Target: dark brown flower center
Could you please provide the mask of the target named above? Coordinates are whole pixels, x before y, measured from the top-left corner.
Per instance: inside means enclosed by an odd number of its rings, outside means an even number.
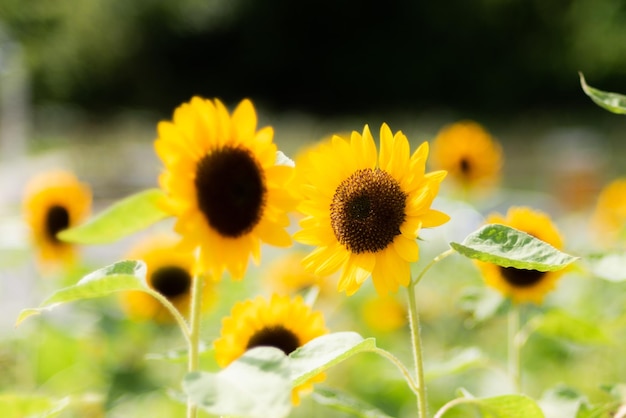
[[[280,325],[273,326],[264,328],[254,334],[250,339],[246,348],[247,349],[262,346],[269,346],[277,348],[283,351],[287,355],[296,350],[300,346],[300,342],[297,336],[291,331]]]
[[[167,298],[170,299],[180,296],[188,292],[191,284],[191,274],[186,270],[177,266],[165,266],[154,271],[151,276],[151,283],[153,288]]]
[[[234,147],[224,147],[210,153],[200,160],[197,165],[195,183],[198,205],[210,226],[223,236],[231,238],[236,238],[250,232],[261,219],[265,202],[266,190],[263,172],[253,155],[248,150]]]
[[[69,213],[65,207],[58,205],[53,205],[48,211],[46,215],[45,225],[45,229],[46,233],[50,239],[54,242],[60,242],[57,236],[58,233],[68,228],[70,223]]]
[[[360,169],[344,180],[337,188],[333,197],[330,209],[331,224],[337,240],[352,253],[377,252],[386,248],[400,232],[400,226],[404,223],[407,194],[403,192],[398,182],[387,172],[377,169]]]
[[[469,176],[471,171],[471,166],[470,162],[467,158],[463,158],[459,161],[459,165],[461,173],[465,176]]]
[[[535,270],[518,269],[510,267],[500,267],[500,271],[503,277],[507,282],[513,286],[518,287],[529,287],[541,281],[546,272],[542,272]]]

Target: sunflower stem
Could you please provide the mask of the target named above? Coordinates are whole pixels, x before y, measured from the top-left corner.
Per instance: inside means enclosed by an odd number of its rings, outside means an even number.
[[[519,393],[521,390],[521,362],[520,357],[521,345],[518,337],[520,330],[520,310],[517,304],[513,304],[510,308],[508,314],[508,368],[509,374],[513,382],[515,391]]]
[[[202,295],[204,282],[204,278],[200,275],[195,275],[193,279],[191,294],[190,321],[188,356],[188,372],[190,373],[198,370],[199,366],[199,354],[200,332],[201,313]],[[187,418],[195,418],[197,415],[197,406],[190,400],[188,400],[187,407]]]
[[[415,289],[416,286],[421,280],[427,271],[436,263],[442,260],[455,252],[455,249],[450,248],[437,256],[428,264],[424,268],[416,278],[410,282],[407,288],[409,301],[409,318],[415,370],[416,378],[416,391],[418,414],[418,418],[427,418],[426,395],[425,381],[423,370],[423,360],[422,347],[420,335],[420,328]]]
[[[184,337],[188,345],[190,344],[190,330],[187,322],[175,306],[164,296],[160,293],[150,288],[144,290],[156,299],[168,310],[175,320],[179,326]]]
[[[403,363],[399,359],[389,352],[383,349],[376,347],[373,352],[385,358],[395,365],[399,370],[405,379],[410,389],[416,394],[419,392],[419,388],[409,371]]]

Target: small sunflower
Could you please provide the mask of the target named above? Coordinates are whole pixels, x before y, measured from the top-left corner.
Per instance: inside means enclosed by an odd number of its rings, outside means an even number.
[[[484,187],[492,186],[498,182],[503,159],[501,146],[481,125],[473,121],[461,121],[446,126],[441,129],[432,143],[432,152],[431,163],[434,168],[448,171],[452,180],[463,187],[467,188]]]
[[[283,295],[293,295],[306,290],[314,286],[318,286],[321,292],[324,292],[328,286],[329,281],[306,270],[302,264],[302,260],[306,256],[306,252],[302,251],[292,251],[272,261],[264,272],[264,283],[271,293],[275,293]]]
[[[271,346],[281,350],[288,355],[311,340],[328,333],[322,314],[311,309],[299,295],[294,298],[273,294],[269,300],[261,296],[254,299],[236,303],[231,312],[231,316],[223,319],[220,336],[214,343],[216,361],[221,367],[225,367],[238,358],[248,350],[260,346]],[[320,374],[303,384],[295,388],[292,392],[292,400],[295,405],[299,404],[299,394],[312,389],[312,384],[324,380],[324,374]]]
[[[277,149],[273,141],[273,131],[270,126],[256,131],[257,119],[254,107],[249,100],[242,100],[231,116],[219,100],[208,100],[196,97],[176,109],[172,121],[159,122],[155,150],[166,167],[159,179],[160,185],[168,195],[166,209],[177,218],[175,229],[182,237],[183,245],[200,249],[199,264],[200,273],[209,272],[217,278],[227,269],[235,280],[244,277],[250,255],[258,263],[260,259],[260,241],[282,247],[290,246],[292,240],[285,229],[289,224],[288,211],[292,209],[295,203],[286,186],[293,173],[293,166],[276,164]]]
[[[408,320],[408,312],[407,307],[402,304],[394,295],[390,294],[382,296],[376,294],[366,300],[362,308],[362,316],[367,326],[373,330],[378,332],[387,333],[397,330],[406,325]]]
[[[126,255],[127,259],[144,261],[146,265],[146,281],[149,287],[166,297],[183,316],[188,317],[190,308],[191,288],[193,278],[192,274],[195,262],[195,258],[192,252],[181,249],[178,245],[179,238],[164,234],[154,234],[146,237],[134,245]],[[122,293],[121,298],[122,307],[129,317],[135,320],[153,320],[159,323],[172,323],[174,319],[167,309],[151,295],[141,291],[130,291]],[[205,282],[203,289],[203,309],[207,309],[211,304],[214,293],[214,289],[210,282]]]
[[[602,243],[611,245],[624,236],[626,229],[626,178],[617,178],[605,186],[601,191],[598,197],[596,205],[592,215],[591,223],[593,230],[593,234],[600,239]]]
[[[44,271],[48,271],[55,266],[61,265],[67,268],[75,263],[77,254],[75,245],[58,240],[57,234],[64,230],[77,225],[89,216],[91,210],[92,196],[90,187],[86,183],[81,183],[73,173],[63,170],[56,170],[41,173],[30,179],[26,186],[23,201],[23,212],[25,220],[30,229],[31,240],[37,252],[40,266]]]
[[[371,274],[376,290],[381,294],[397,290],[399,285],[408,286],[410,279],[410,264],[420,258],[417,240],[421,228],[439,226],[448,221],[450,217],[430,207],[447,172],[441,171],[425,173],[425,166],[429,147],[425,141],[411,156],[408,139],[401,131],[393,134],[388,125],[382,124],[380,131],[380,156],[367,124],[362,133],[353,132],[348,140],[338,136],[321,143],[300,160],[300,178],[304,179],[301,189],[304,198],[298,209],[306,216],[300,222],[301,229],[294,238],[302,243],[319,247],[303,260],[305,267],[324,277],[342,268],[337,289],[352,295]]]
[[[557,281],[564,274],[564,270],[549,272],[542,272],[534,270],[518,269],[510,267],[502,267],[494,264],[476,261],[486,283],[517,303],[527,302],[542,303],[544,296],[555,287]],[[547,214],[527,207],[513,207],[508,210],[506,217],[496,214],[490,215],[487,219],[487,223],[496,223],[506,225],[522,231],[550,244],[557,249],[563,249],[563,241],[559,232]]]

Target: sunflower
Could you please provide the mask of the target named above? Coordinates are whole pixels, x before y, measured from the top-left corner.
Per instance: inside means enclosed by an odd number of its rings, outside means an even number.
[[[311,340],[328,333],[322,314],[311,309],[299,295],[293,298],[289,296],[273,294],[269,300],[261,296],[254,299],[238,303],[232,308],[231,316],[223,319],[220,336],[214,343],[216,361],[221,367],[225,367],[238,358],[247,350],[260,346],[271,346],[279,349],[288,355]],[[295,405],[299,404],[299,395],[303,392],[312,390],[312,383],[318,382],[324,379],[324,374],[320,374],[303,384],[295,388],[292,392],[292,400]]]
[[[617,178],[605,186],[601,191],[598,197],[591,219],[591,225],[593,229],[593,235],[597,237],[605,244],[611,245],[624,236],[626,221],[626,178]]]
[[[304,157],[295,169],[302,171],[297,175],[304,179],[301,190],[304,198],[298,209],[306,216],[300,222],[301,230],[295,234],[295,240],[318,247],[303,260],[306,268],[323,277],[342,269],[337,289],[353,295],[371,274],[376,290],[381,294],[397,290],[399,285],[408,286],[410,279],[410,264],[419,258],[417,239],[421,228],[439,226],[448,221],[448,216],[430,207],[438,192],[440,184],[446,175],[445,171],[425,173],[425,166],[428,153],[428,142],[422,143],[411,156],[408,140],[402,132],[392,133],[388,125],[382,124],[380,131],[380,156],[368,126],[364,127],[363,133],[353,132],[349,140],[339,136],[321,143]]]
[[[431,163],[434,168],[448,171],[453,181],[466,189],[475,188],[487,188],[498,183],[503,159],[501,146],[481,125],[473,121],[461,121],[446,126],[441,129],[433,141]]]
[[[264,271],[263,277],[263,281],[266,287],[273,293],[284,295],[293,295],[311,288],[315,286],[319,287],[321,293],[327,293],[327,289],[329,281],[306,270],[302,264],[302,260],[306,256],[306,252],[300,250],[296,251],[292,251],[273,260]]]
[[[392,332],[399,329],[407,324],[408,316],[408,312],[407,307],[402,304],[394,295],[390,294],[383,296],[374,294],[373,296],[368,298],[363,305],[361,310],[362,316],[367,326],[371,329],[378,332],[387,333]]]
[[[502,267],[494,264],[477,261],[478,266],[486,283],[517,303],[527,302],[541,303],[545,295],[554,288],[559,278],[563,275],[565,270],[550,272],[542,272],[534,270],[518,269],[510,267]],[[491,214],[487,219],[487,223],[496,223],[506,225],[522,231],[550,244],[557,249],[563,249],[563,241],[559,232],[547,214],[527,207],[510,207],[505,218],[498,214]]]
[[[249,100],[242,100],[231,116],[219,100],[209,100],[196,97],[176,108],[172,120],[158,123],[158,137],[155,142],[155,149],[166,168],[159,178],[160,185],[167,194],[166,209],[177,218],[175,229],[182,237],[182,245],[200,250],[198,273],[211,273],[218,279],[227,269],[235,280],[244,277],[250,255],[258,263],[260,259],[260,241],[282,247],[290,246],[292,240],[285,229],[289,224],[288,211],[294,207],[295,201],[285,186],[293,173],[293,166],[276,164],[278,150],[273,142],[273,131],[270,126],[256,131],[257,118],[253,105]]]
[[[75,245],[58,240],[57,234],[66,229],[77,225],[89,216],[91,210],[92,196],[90,187],[86,183],[81,183],[73,173],[63,170],[54,170],[36,175],[30,179],[25,188],[23,200],[23,212],[25,220],[30,229],[31,240],[37,253],[41,269],[45,272],[49,272],[58,266],[69,268],[75,263],[77,254]]]
[[[145,261],[147,270],[146,281],[149,287],[166,297],[183,316],[187,317],[189,313],[191,293],[191,288],[195,258],[193,252],[182,250],[178,245],[179,238],[164,234],[151,234],[135,244],[128,252],[126,256],[127,259]],[[135,320],[153,320],[159,323],[172,323],[174,319],[167,309],[156,299],[147,293],[140,291],[129,291],[121,294],[121,304],[128,316]],[[210,307],[214,294],[214,288],[208,281],[203,288],[203,309]]]

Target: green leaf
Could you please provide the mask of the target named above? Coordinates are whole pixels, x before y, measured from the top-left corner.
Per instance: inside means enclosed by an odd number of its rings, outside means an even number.
[[[504,267],[543,271],[559,271],[579,258],[562,252],[547,243],[524,232],[508,226],[499,224],[488,224],[467,236],[462,243],[450,243],[451,247],[459,253],[469,258],[491,263]]]
[[[539,401],[539,403],[545,415],[550,418],[574,418],[579,417],[579,413],[586,408],[586,399],[573,389],[563,386],[558,386],[545,392]]]
[[[424,373],[425,380],[430,380],[463,372],[475,367],[483,366],[487,364],[488,360],[481,351],[481,350],[475,347],[469,347],[453,353],[452,357],[446,361],[439,363],[430,362]]]
[[[611,282],[621,282],[626,281],[626,269],[623,267],[626,266],[626,252],[616,252],[599,255],[593,255],[586,258],[586,263],[589,267],[589,271],[595,276]]]
[[[479,287],[469,287],[464,289],[459,300],[460,308],[471,315],[471,318],[468,318],[467,325],[472,326],[485,321],[505,311],[510,303],[510,299],[505,298],[498,292],[485,286]]]
[[[117,202],[90,220],[83,224],[63,231],[58,234],[58,238],[64,241],[82,244],[97,244],[110,243],[142,230],[155,223],[171,215],[164,211],[160,204],[165,195],[160,189],[148,189],[125,198]]]
[[[291,409],[291,383],[288,358],[282,351],[273,347],[257,347],[248,351],[224,369],[217,373],[195,372],[187,374],[183,381],[183,389],[189,398],[202,409],[217,416],[260,418],[274,417],[279,418],[288,416]]]
[[[358,418],[391,418],[391,417],[378,409],[370,405],[343,392],[338,391],[335,389],[318,387],[312,394],[313,400],[318,403],[342,412],[348,413],[350,416]]]
[[[437,418],[443,418],[449,410],[460,405],[473,405],[480,413],[482,418],[545,418],[542,411],[533,399],[525,395],[504,395],[486,398],[460,398],[452,401],[445,405],[436,415]]]
[[[583,75],[580,71],[579,73],[580,81],[582,88],[586,95],[590,97],[598,106],[617,114],[626,114],[626,96],[621,94],[610,92],[606,92],[592,87],[587,84]]]
[[[35,395],[25,395],[8,393],[0,394],[0,409],[3,418],[48,418],[56,416],[64,410],[70,403],[69,398],[65,398],[58,400],[47,397]]]
[[[338,332],[321,336],[310,341],[291,353],[289,357],[290,361],[291,377],[295,386],[302,384],[312,377],[356,354],[373,350],[377,347],[374,338],[363,339],[358,333],[352,332]]]
[[[62,303],[85,299],[94,298],[105,296],[118,291],[135,290],[145,290],[148,288],[145,281],[146,271],[146,267],[143,261],[126,260],[118,262],[95,271],[82,278],[77,284],[58,290],[40,304],[38,308],[22,310],[16,322],[16,326],[20,324],[26,318],[34,314],[38,314],[45,310],[49,310]]]
[[[549,337],[566,340],[570,342],[581,344],[606,344],[610,342],[609,337],[593,322],[574,317],[562,310],[556,309],[552,309],[545,314],[533,318],[531,326],[539,333]]]

